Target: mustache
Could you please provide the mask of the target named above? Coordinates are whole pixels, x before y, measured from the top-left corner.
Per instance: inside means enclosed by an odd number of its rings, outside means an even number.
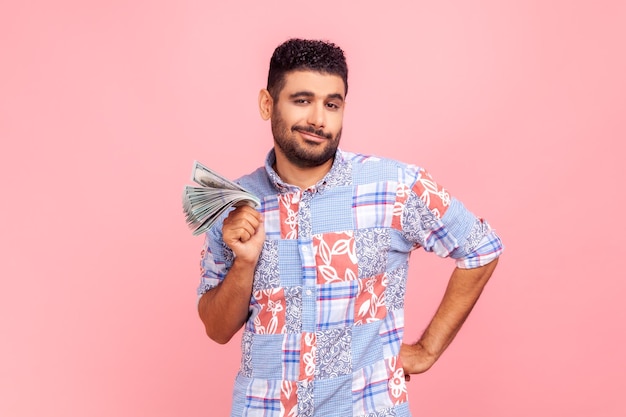
[[[322,130],[321,129],[317,130],[311,126],[294,126],[291,128],[292,132],[298,131],[297,132],[309,133],[320,137],[322,137],[328,139],[332,139],[332,134],[328,133],[327,133]]]

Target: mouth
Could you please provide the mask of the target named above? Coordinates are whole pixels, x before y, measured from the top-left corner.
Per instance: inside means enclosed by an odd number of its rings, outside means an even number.
[[[299,132],[302,137],[307,141],[320,143],[321,142],[326,141],[326,138],[313,134],[306,132]]]
[[[318,142],[322,142],[331,139],[331,135],[327,134],[322,131],[317,131],[310,129],[301,128],[295,127],[293,130],[299,133],[305,140],[309,141]]]

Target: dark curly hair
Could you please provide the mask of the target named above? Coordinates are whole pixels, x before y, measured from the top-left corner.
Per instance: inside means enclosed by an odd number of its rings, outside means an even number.
[[[275,101],[277,100],[280,92],[283,88],[285,84],[285,75],[289,72],[297,70],[309,70],[327,74],[336,75],[341,77],[344,83],[346,95],[348,88],[348,70],[346,61],[343,50],[334,44],[326,41],[316,40],[309,40],[293,38],[288,40],[277,47],[274,52],[271,58],[268,76],[267,89]]]

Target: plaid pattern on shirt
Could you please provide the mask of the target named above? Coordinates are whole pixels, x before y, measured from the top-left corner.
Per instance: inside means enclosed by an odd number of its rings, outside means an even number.
[[[330,416],[358,416],[363,417],[410,416],[407,391],[399,355],[404,326],[404,298],[410,252],[417,248],[455,259],[458,267],[473,268],[487,264],[499,256],[503,249],[501,241],[485,221],[475,216],[438,184],[424,169],[392,160],[338,151],[330,173],[316,185],[306,190],[284,183],[271,167],[275,160],[273,150],[269,153],[265,166],[237,181],[261,199],[266,231],[266,241],[256,269],[249,318],[242,337],[242,364],[235,383],[231,416],[293,417]],[[207,233],[201,264],[202,273],[198,296],[220,284],[232,264],[234,255],[221,241],[221,221]]]

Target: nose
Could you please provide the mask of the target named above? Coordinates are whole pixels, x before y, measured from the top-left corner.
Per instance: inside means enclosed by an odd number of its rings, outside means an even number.
[[[310,111],[308,117],[308,124],[317,128],[323,128],[325,125],[325,112],[324,103],[316,103],[310,107]]]

